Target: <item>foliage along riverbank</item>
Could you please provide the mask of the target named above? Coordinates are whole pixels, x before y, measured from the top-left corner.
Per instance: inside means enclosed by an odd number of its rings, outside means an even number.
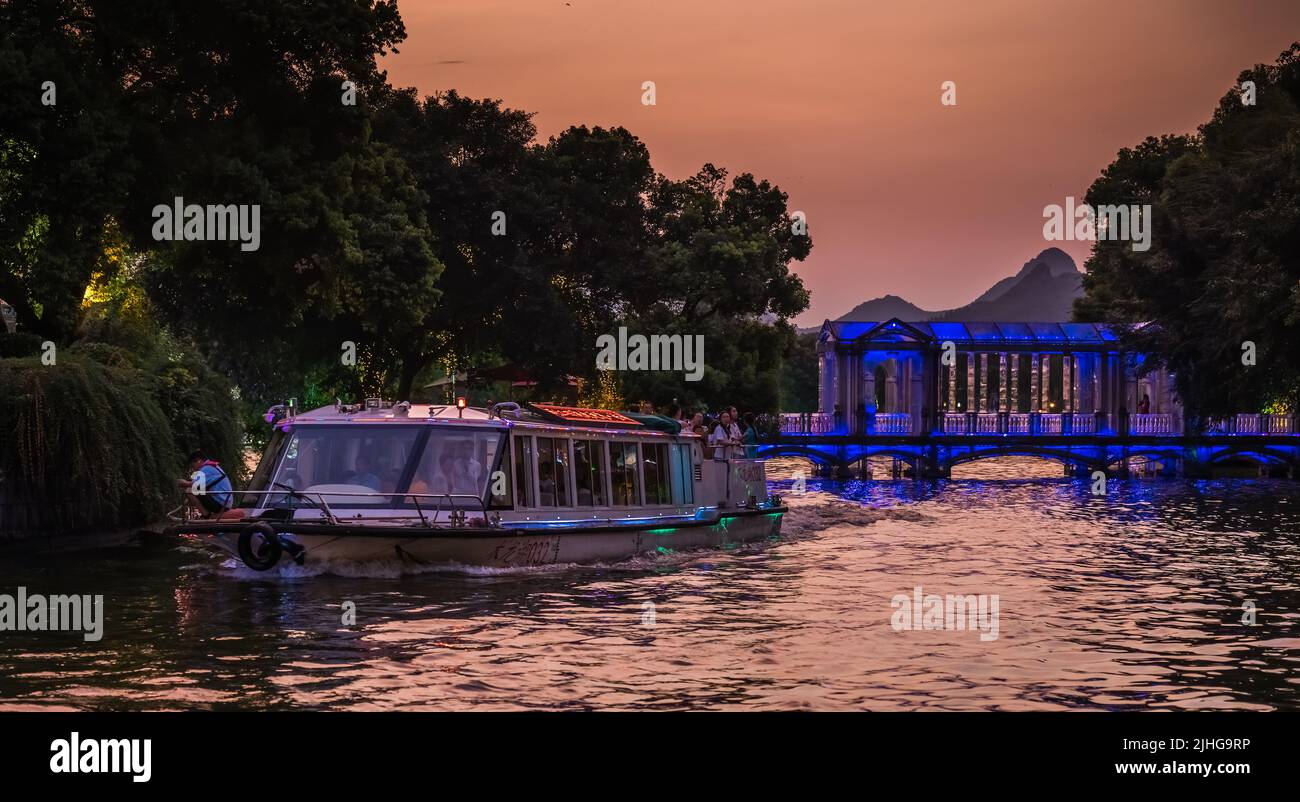
[[[183,455],[200,446],[238,475],[241,470],[242,434],[239,411],[229,382],[206,366],[200,357],[142,317],[134,317],[120,309],[98,308],[89,314],[76,341],[50,355],[39,336],[0,335],[0,437],[0,537],[16,537],[100,528],[111,529],[157,522],[179,502],[176,480],[184,475]]]

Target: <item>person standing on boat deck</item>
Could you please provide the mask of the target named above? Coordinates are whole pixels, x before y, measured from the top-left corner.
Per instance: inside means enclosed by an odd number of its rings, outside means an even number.
[[[190,489],[194,488],[194,474],[201,473],[203,493],[187,492],[187,500],[192,506],[201,510],[207,515],[217,515],[231,507],[232,499],[232,485],[228,476],[216,461],[208,460],[202,450],[195,450],[189,456],[188,462],[191,475],[191,479],[182,479],[179,483],[182,487]]]
[[[358,455],[354,463],[355,471],[355,475],[351,481],[352,484],[362,485],[376,492],[379,490],[381,482],[380,478],[372,472],[372,464],[369,458],[364,455]]]
[[[721,412],[720,420],[709,439],[709,444],[714,450],[714,460],[724,460],[731,456],[740,443],[740,432],[732,420],[729,412]]]
[[[754,459],[757,455],[757,447],[758,441],[756,429],[754,424],[755,418],[753,413],[746,413],[743,418],[744,424],[744,431],[742,436],[742,440],[744,444],[744,457],[748,459]]]

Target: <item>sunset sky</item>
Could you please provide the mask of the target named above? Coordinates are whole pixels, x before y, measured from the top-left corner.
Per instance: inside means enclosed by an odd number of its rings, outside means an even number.
[[[895,293],[929,310],[964,304],[1049,245],[1058,244],[1083,265],[1087,243],[1048,243],[1043,240],[1043,206],[1082,194],[1118,150],[1152,134],[1190,131],[1206,119],[1242,69],[1274,58],[1300,35],[1300,0],[1099,2],[952,0],[904,3],[863,0],[399,0],[409,39],[383,63],[396,86],[416,86],[424,95],[452,87],[469,96],[500,98],[510,107],[531,111],[543,139],[573,124],[626,127],[648,144],[656,170],[678,179],[708,162],[771,180],[790,194],[789,208],[806,212],[815,247],[809,259],[794,266],[812,293],[811,307],[796,322],[812,326],[872,297]],[[941,83],[951,80],[957,85],[957,106],[940,105]],[[641,105],[643,81],[657,83],[657,106]]]

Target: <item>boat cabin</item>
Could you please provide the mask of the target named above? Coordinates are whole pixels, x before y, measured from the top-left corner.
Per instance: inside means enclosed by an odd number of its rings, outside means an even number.
[[[714,460],[700,437],[677,432],[676,422],[654,416],[631,416],[612,411],[539,404],[498,404],[489,410],[443,405],[393,404],[372,399],[361,405],[336,405],[298,414],[292,407],[272,408],[267,417],[276,430],[240,504],[246,508],[294,508],[294,517],[454,521],[471,516],[517,526],[691,516],[726,507],[756,507],[769,503],[762,462],[744,459]]]

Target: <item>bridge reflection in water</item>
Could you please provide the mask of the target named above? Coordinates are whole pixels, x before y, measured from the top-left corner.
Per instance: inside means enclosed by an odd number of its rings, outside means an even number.
[[[782,413],[778,429],[763,435],[759,456],[805,456],[828,470],[851,471],[856,464],[864,473],[869,457],[890,457],[909,466],[913,477],[950,477],[953,466],[976,459],[1003,456],[1035,456],[1060,461],[1082,473],[1128,469],[1130,459],[1159,462],[1167,474],[1207,475],[1214,464],[1241,459],[1293,477],[1300,462],[1300,422],[1294,414],[1242,413],[1211,422],[1201,433],[1189,430],[1174,390],[1173,377],[1164,371],[1144,369],[1144,356],[1123,351],[1114,332],[1104,326],[1085,323],[910,323],[895,319],[882,322],[826,321],[819,339],[819,413]]]

